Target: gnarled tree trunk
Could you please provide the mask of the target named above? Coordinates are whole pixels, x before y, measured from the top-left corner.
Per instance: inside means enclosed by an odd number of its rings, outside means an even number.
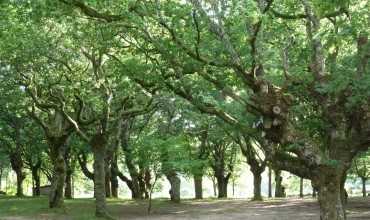
[[[53,166],[53,173],[52,177],[50,193],[49,194],[49,207],[51,208],[55,208],[62,207],[63,205],[64,193],[64,189],[66,174],[66,167],[64,155],[65,153],[65,142],[67,138],[57,138],[53,140],[48,140],[51,144],[50,151],[50,156]]]

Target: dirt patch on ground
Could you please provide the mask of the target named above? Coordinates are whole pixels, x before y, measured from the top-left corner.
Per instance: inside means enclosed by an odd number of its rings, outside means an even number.
[[[287,200],[282,200],[262,202],[250,202],[243,200],[227,200],[203,202],[201,201],[185,202],[182,204],[175,206],[154,208],[156,209],[151,216],[137,216],[131,215],[129,219],[142,220],[146,219],[167,220],[175,219],[184,220],[267,220],[319,220],[319,208],[316,200],[289,199]],[[348,205],[348,220],[355,220],[366,219],[370,220],[370,199],[352,199]]]

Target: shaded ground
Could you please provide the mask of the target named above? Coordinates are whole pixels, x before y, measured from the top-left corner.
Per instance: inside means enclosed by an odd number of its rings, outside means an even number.
[[[202,201],[190,200],[183,201],[181,204],[173,204],[164,200],[155,200],[153,206],[153,210],[150,216],[146,215],[147,202],[141,202],[122,200],[109,200],[109,210],[116,219],[145,220],[171,220],[175,219],[184,220],[284,220],[319,220],[319,209],[316,201],[309,199],[304,200],[294,199],[287,199],[285,200],[273,200],[262,202],[252,202],[244,200],[206,200]],[[0,197],[0,220],[75,220],[94,219],[94,203],[92,199],[81,199],[66,201],[66,208],[52,211],[47,208],[47,198],[36,199],[28,198],[18,199],[9,197],[3,198]],[[353,198],[349,200],[348,209],[348,220],[370,220],[370,198]]]

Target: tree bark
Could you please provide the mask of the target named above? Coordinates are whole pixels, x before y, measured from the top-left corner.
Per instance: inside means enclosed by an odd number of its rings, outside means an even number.
[[[195,195],[195,199],[203,199],[203,190],[202,181],[203,177],[200,175],[194,175],[194,181]]]
[[[23,191],[23,182],[25,178],[25,174],[21,171],[23,170],[18,170],[16,171],[17,185],[17,190],[16,195],[17,197],[21,197],[24,196]]]
[[[0,167],[0,192],[2,188],[2,181],[3,173],[3,169],[4,168]]]
[[[284,197],[284,193],[283,190],[284,192],[282,185],[282,181],[281,170],[279,170],[275,169],[274,171],[275,175],[275,197],[279,198],[280,197]]]
[[[125,155],[125,163],[129,172],[131,179],[130,181],[125,183],[130,184],[129,188],[130,188],[132,194],[132,198],[135,199],[142,199],[144,198],[143,191],[140,186],[140,179],[138,169],[135,164],[132,151],[132,147],[129,142],[129,135],[130,137],[129,126],[130,122],[126,121],[127,122],[122,123],[121,143],[121,147]]]
[[[66,173],[65,186],[65,190],[64,195],[66,199],[72,199],[73,197],[72,190],[73,192],[72,183],[72,176],[74,171],[74,167],[71,156],[71,148],[68,146],[66,146],[65,155],[64,153],[64,158],[66,165]]]
[[[300,181],[300,190],[299,197],[302,198],[304,197],[303,192],[303,179],[301,176]]]
[[[181,181],[176,172],[173,171],[165,175],[170,183],[171,187],[169,194],[170,192],[170,198],[172,202],[180,203],[180,189]]]
[[[315,198],[317,197],[317,191],[314,187],[312,190],[312,197]]]
[[[253,200],[256,201],[262,201],[261,188],[262,177],[261,173],[262,174],[261,170],[252,170],[252,167],[251,169],[253,174],[254,182],[254,195]]]
[[[72,191],[72,172],[68,171],[67,171],[66,175],[65,188],[65,198],[67,199],[71,199],[73,198]]]
[[[218,197],[219,198],[227,198],[228,194],[227,192],[228,180],[230,178],[222,176],[218,176],[217,178],[216,176],[217,180]]]
[[[318,178],[317,187],[318,185],[318,197],[320,208],[320,220],[346,220],[345,209],[343,199],[343,177],[341,171],[337,171],[333,169],[330,169],[325,171],[321,172],[321,174]]]
[[[272,172],[270,166],[268,169],[268,197],[271,198],[272,196]]]
[[[363,177],[361,178],[362,182],[362,193],[363,197],[366,197],[367,196],[366,183],[367,179]]]
[[[117,158],[116,154],[114,154],[112,159],[111,166],[110,174],[111,174],[110,178],[111,188],[112,197],[114,198],[118,198],[118,189],[119,185],[118,180],[118,175],[117,173],[118,169]]]
[[[10,155],[10,158],[11,166],[13,170],[16,174],[17,188],[16,195],[17,197],[21,197],[24,196],[23,191],[23,182],[25,178],[25,174],[23,171],[23,161],[21,156],[21,152],[17,149],[19,148],[18,146],[14,153],[13,151]]]
[[[217,182],[215,178],[213,176],[212,179],[213,191],[214,197],[217,197],[217,193],[218,195],[217,190]]]
[[[111,196],[111,178],[110,167],[106,162],[105,167],[105,184],[106,198],[110,198]]]
[[[96,134],[91,141],[92,151],[93,149],[94,163],[93,165],[94,169],[94,189],[95,199],[96,211],[95,213],[96,217],[100,217],[107,218],[109,217],[106,206],[106,192],[105,188],[106,184],[105,172],[106,168],[105,162],[106,154],[106,145],[107,141],[103,134]]]
[[[50,157],[52,161],[53,167],[53,173],[50,192],[49,195],[49,207],[52,208],[58,208],[63,206],[64,193],[64,189],[66,174],[66,167],[64,155],[65,153],[65,144],[66,138],[65,140],[59,139],[61,140],[56,140],[52,142],[51,150],[50,153]]]
[[[32,178],[34,183],[32,189],[32,195],[35,196],[40,196],[40,175],[39,171],[40,167],[37,167],[37,164],[36,166],[32,166],[31,169]],[[40,164],[41,166],[41,163]]]

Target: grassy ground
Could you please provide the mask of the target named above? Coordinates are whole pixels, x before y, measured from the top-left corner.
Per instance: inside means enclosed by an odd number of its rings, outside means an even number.
[[[304,220],[315,220],[319,219],[319,212],[316,201],[309,199],[302,200],[298,199],[272,200],[261,202],[252,202],[244,200],[211,200],[213,199],[199,201],[193,200],[186,200],[179,204],[173,204],[165,200],[153,200],[153,211],[150,216],[146,213],[147,201],[118,200],[108,200],[108,204],[109,212],[117,219],[144,220],[150,219],[161,220],[170,220],[177,219],[186,220],[190,219],[209,220],[287,220],[295,219]],[[94,220],[94,201],[93,199],[77,199],[65,201],[65,207],[61,209],[51,210],[47,208],[48,203],[46,198],[28,198],[0,197],[0,220]],[[348,215],[350,220],[370,219],[370,198],[355,198],[350,200],[348,211]]]

